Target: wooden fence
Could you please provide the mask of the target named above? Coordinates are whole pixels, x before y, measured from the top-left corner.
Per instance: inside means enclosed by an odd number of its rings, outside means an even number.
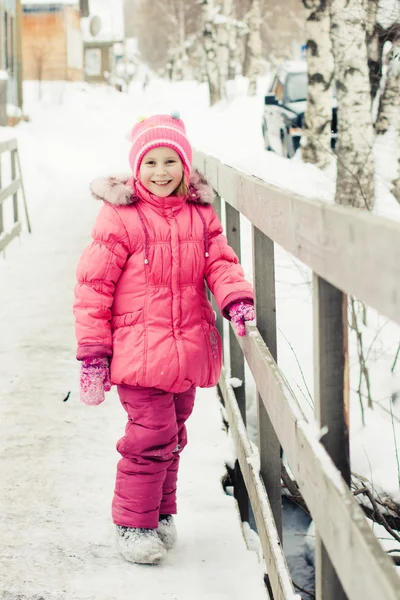
[[[400,224],[354,209],[311,200],[274,187],[223,164],[215,158],[195,151],[195,166],[205,174],[217,193],[216,211],[221,215],[221,202],[225,203],[225,230],[230,244],[240,257],[240,212],[252,223],[253,269],[255,287],[257,327],[247,325],[247,337],[237,338],[232,326],[229,331],[230,364],[226,366],[231,376],[244,380],[244,356],[258,388],[258,453],[253,451],[246,430],[245,386],[233,389],[223,372],[219,385],[228,415],[242,477],[254,514],[267,567],[270,593],[274,600],[292,600],[295,593],[282,548],[281,485],[281,445],[316,526],[316,596],[318,600],[400,600],[400,580],[391,561],[381,547],[349,488],[350,474],[347,413],[348,399],[347,294],[351,294],[400,324]],[[314,367],[315,422],[309,422],[277,364],[274,243],[278,244],[313,270]],[[223,336],[222,320],[219,315],[217,326]]]
[[[21,170],[19,158],[17,141],[14,137],[6,140],[0,141],[0,252],[4,250],[9,243],[18,235],[22,232],[22,222],[19,215],[18,196],[18,192],[21,191],[23,195],[24,206],[26,219],[29,233],[31,229],[27,207],[25,193],[23,185]],[[11,181],[7,186],[3,188],[2,183],[2,155],[7,152],[10,152],[10,165]],[[12,199],[12,224],[5,228],[4,217],[3,204],[8,198]]]

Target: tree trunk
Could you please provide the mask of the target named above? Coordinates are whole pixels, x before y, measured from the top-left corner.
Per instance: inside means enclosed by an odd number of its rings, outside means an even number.
[[[217,56],[217,35],[214,21],[215,11],[214,0],[203,0],[203,18],[204,22],[203,35],[203,47],[205,54],[205,67],[209,88],[210,105],[212,106],[221,100],[220,79]]]
[[[306,142],[302,149],[302,156],[304,161],[313,163],[322,168],[327,167],[330,162],[331,148],[332,95],[333,61],[331,48],[329,7],[326,0],[303,0],[304,5],[308,12],[306,26],[308,78],[307,105],[303,127],[306,135]]]
[[[234,80],[237,74],[238,60],[239,51],[238,50],[238,31],[236,21],[236,0],[231,0],[232,4],[231,17],[233,21],[232,26],[230,27],[228,44],[229,50],[228,80]]]
[[[382,28],[377,22],[377,16],[379,4],[379,0],[368,0],[366,27],[366,34],[368,58],[368,63],[370,87],[371,100],[372,102],[379,88],[382,73],[382,56],[383,44],[381,38],[381,32]]]
[[[400,204],[400,107],[400,36],[393,44],[390,54],[384,91],[381,97],[375,128],[377,134],[384,134],[393,123],[397,133],[396,137],[398,158],[398,167],[397,176],[393,181],[392,193]]]
[[[218,25],[218,59],[220,75],[220,83],[221,95],[224,99],[226,96],[226,83],[228,79],[230,54],[229,42],[232,28],[232,16],[233,0],[223,0],[222,7],[222,17]]]
[[[393,45],[391,50],[388,64],[386,80],[384,90],[381,97],[376,121],[375,128],[377,134],[385,134],[391,123],[392,119],[397,117],[400,112],[400,37]]]
[[[393,183],[392,187],[391,192],[398,202],[400,203],[400,151],[398,148],[398,160],[397,175],[396,179],[391,183]],[[397,137],[398,140],[400,137],[400,118],[398,118]]]
[[[260,66],[262,53],[261,32],[261,17],[259,0],[253,0],[247,17],[247,22],[249,29],[247,55],[248,53],[248,72],[247,76],[249,80],[248,95],[252,96],[256,95],[257,87],[257,78],[261,71]]]
[[[335,74],[338,108],[337,175],[335,201],[340,204],[372,209],[374,202],[374,173],[373,150],[374,133],[372,122],[366,40],[366,12],[362,0],[331,0],[330,8],[331,22],[331,39],[335,65]]]

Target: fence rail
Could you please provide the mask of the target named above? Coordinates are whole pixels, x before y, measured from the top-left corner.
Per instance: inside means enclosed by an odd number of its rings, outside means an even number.
[[[259,398],[258,410],[258,453],[253,451],[247,436],[245,421],[245,386],[233,389],[223,373],[219,386],[226,407],[240,467],[253,510],[267,566],[270,587],[274,600],[292,600],[294,592],[281,543],[280,445],[284,451],[316,526],[316,597],[320,600],[400,600],[400,580],[391,561],[383,550],[368,524],[363,512],[349,490],[350,472],[347,417],[349,389],[347,335],[347,294],[353,295],[400,324],[400,224],[355,209],[342,207],[304,198],[274,187],[223,164],[213,157],[195,151],[195,165],[205,174],[217,193],[216,209],[221,215],[221,202],[225,202],[226,216],[225,230],[229,241],[236,251],[240,248],[240,212],[251,221],[253,234],[253,267],[256,302],[257,327],[247,326],[248,336],[237,338],[232,327],[229,331],[230,363],[227,367],[231,376],[244,380],[244,356],[254,377]],[[274,242],[313,269],[313,302],[314,324],[315,422],[307,421],[297,400],[277,364],[274,267]],[[223,336],[221,318],[216,324]]]
[[[0,141],[0,252],[4,250],[13,239],[21,233],[22,229],[22,221],[20,220],[18,202],[18,192],[21,191],[23,196],[25,215],[29,232],[31,232],[30,222],[28,213],[19,157],[17,140],[14,138]],[[10,151],[10,162],[11,182],[6,187],[2,188],[2,170],[1,155]],[[13,205],[12,208],[12,223],[6,231],[4,221],[3,203],[9,198],[12,198]],[[18,177],[17,174],[17,166],[18,168]]]

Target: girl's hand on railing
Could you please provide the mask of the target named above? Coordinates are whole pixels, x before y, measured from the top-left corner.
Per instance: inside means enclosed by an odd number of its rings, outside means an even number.
[[[104,391],[110,391],[111,387],[109,364],[109,359],[105,357],[103,358],[87,358],[82,361],[80,376],[80,398],[83,403],[87,405],[97,405],[103,402],[105,398]]]
[[[254,306],[252,303],[245,301],[233,303],[228,310],[231,320],[235,326],[237,333],[237,335],[241,337],[245,336],[246,331],[245,328],[245,321],[250,321],[254,320],[255,316],[254,311]]]

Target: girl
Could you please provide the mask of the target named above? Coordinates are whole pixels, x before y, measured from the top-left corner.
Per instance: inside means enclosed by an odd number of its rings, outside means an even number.
[[[214,295],[223,315],[234,322],[240,336],[245,334],[244,321],[254,319],[252,286],[245,280],[237,258],[222,233],[222,227],[212,206],[212,190],[200,173],[192,169],[192,150],[182,121],[177,116],[155,115],[135,125],[132,132],[132,146],[129,159],[133,174],[130,178],[116,177],[93,182],[91,187],[94,197],[104,201],[93,231],[93,241],[84,251],[78,266],[74,308],[78,346],[77,359],[82,361],[80,384],[81,399],[85,404],[96,405],[104,401],[104,394],[114,383],[128,418],[124,437],[116,445],[122,457],[118,464],[112,514],[117,532],[117,547],[126,560],[139,563],[155,564],[163,559],[176,540],[176,531],[172,515],[176,513],[176,487],[180,454],[187,442],[185,423],[192,412],[196,387],[215,387],[220,375],[222,358],[221,341],[215,326],[215,315],[207,298],[205,282]]]

